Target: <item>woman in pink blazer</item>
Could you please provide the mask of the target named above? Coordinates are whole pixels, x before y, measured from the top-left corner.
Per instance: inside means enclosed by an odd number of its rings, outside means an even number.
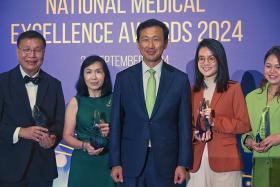
[[[192,91],[192,104],[194,127],[194,136],[193,140],[194,156],[193,168],[190,174],[190,180],[187,187],[204,187],[208,186],[223,187],[241,187],[242,183],[241,170],[243,166],[237,140],[236,135],[245,133],[250,130],[249,118],[243,94],[239,84],[229,80],[229,75],[225,51],[221,43],[213,39],[204,39],[199,43],[195,57],[195,84]]]

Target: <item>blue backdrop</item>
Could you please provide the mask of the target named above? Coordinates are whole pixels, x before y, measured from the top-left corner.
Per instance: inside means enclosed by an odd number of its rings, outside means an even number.
[[[18,35],[25,30],[34,29],[42,33],[46,38],[48,44],[43,69],[62,81],[66,102],[75,94],[74,86],[77,79],[81,63],[85,56],[96,54],[103,56],[108,64],[114,81],[116,73],[140,61],[141,57],[135,43],[136,38],[135,33],[137,25],[142,21],[151,18],[155,18],[166,22],[170,29],[170,35],[168,49],[164,52],[164,57],[167,62],[189,74],[191,82],[193,82],[193,60],[196,47],[201,38],[214,38],[222,42],[227,52],[231,79],[241,82],[245,94],[255,88],[262,77],[263,59],[265,53],[271,46],[280,44],[280,20],[280,1],[276,0],[249,0],[245,1],[239,0],[231,1],[209,0],[67,0],[20,0],[0,1],[0,51],[2,58],[0,65],[0,73],[9,70],[17,64],[15,43]],[[56,150],[59,169],[59,177],[55,182],[55,187],[66,186],[71,153],[71,148],[61,144]],[[249,186],[251,160],[250,155],[243,155],[245,164],[244,186]]]

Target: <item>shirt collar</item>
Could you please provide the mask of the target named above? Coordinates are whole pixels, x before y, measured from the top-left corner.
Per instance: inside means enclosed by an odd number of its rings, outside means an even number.
[[[161,60],[160,63],[158,63],[155,67],[151,68],[157,72],[155,73],[157,73],[161,72],[162,64],[163,64],[163,60]],[[151,69],[149,66],[148,67],[144,61],[142,63],[142,69],[143,75],[150,69]]]
[[[23,78],[26,76],[30,76],[29,77],[31,76],[27,74],[23,69],[21,65],[20,66],[20,71]],[[37,77],[39,75],[40,69],[35,75],[30,78],[32,78]]]

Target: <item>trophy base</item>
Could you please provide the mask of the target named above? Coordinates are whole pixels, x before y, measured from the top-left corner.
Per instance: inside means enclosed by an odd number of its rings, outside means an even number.
[[[103,137],[91,137],[90,140],[90,145],[94,147],[96,149],[103,148],[107,146],[108,144],[108,139]]]
[[[258,133],[256,137],[256,143],[260,143],[262,140],[262,139],[259,133]]]

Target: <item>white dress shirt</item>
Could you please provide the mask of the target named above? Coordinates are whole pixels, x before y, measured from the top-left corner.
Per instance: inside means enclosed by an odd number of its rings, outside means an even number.
[[[154,74],[156,81],[156,97],[157,95],[160,81],[161,73],[161,72],[163,61],[162,59],[161,62],[155,66],[156,67],[151,68],[145,64],[143,60],[142,65],[142,70],[143,80],[143,84],[145,100],[146,100],[146,96],[147,86],[148,80],[150,76],[150,73],[147,71],[151,69],[155,70],[155,76]],[[151,142],[149,139],[149,143],[148,147],[152,147]]]

